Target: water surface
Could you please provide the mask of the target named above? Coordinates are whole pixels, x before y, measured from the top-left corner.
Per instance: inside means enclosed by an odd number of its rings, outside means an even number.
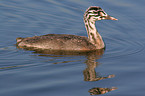
[[[102,96],[145,96],[145,82],[144,84],[145,78],[144,76],[145,72],[145,58],[145,48],[144,44],[145,38],[145,31],[144,27],[145,23],[145,12],[142,10],[145,9],[144,0],[108,0],[53,0],[0,0],[0,33],[1,31],[0,40],[0,96],[89,96],[92,94],[98,94],[94,91],[101,91]],[[103,8],[109,15],[116,17],[119,21],[112,21],[106,20],[98,21],[96,25],[106,44],[106,50],[103,52],[93,53],[95,52],[84,54],[79,55],[74,54],[70,55],[60,54],[51,54],[37,53],[37,52],[19,49],[14,45],[16,43],[15,39],[18,37],[27,37],[36,36],[53,33],[56,34],[72,34],[76,35],[87,36],[83,21],[83,12],[90,6],[99,6]],[[110,92],[103,94],[105,92],[102,90],[110,90]]]

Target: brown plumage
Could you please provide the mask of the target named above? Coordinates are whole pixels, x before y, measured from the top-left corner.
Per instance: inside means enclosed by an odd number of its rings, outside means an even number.
[[[48,34],[46,35],[38,36],[23,38],[17,38],[17,44],[20,48],[23,47],[29,47],[33,48],[34,46],[34,48],[45,49],[62,50],[82,50],[86,51],[91,50],[96,50],[96,47],[90,42],[89,41],[87,37],[83,36],[70,35],[62,34]]]

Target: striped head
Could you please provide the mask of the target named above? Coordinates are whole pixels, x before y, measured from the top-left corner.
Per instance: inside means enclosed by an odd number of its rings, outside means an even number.
[[[98,20],[102,20],[106,19],[111,20],[119,20],[115,18],[108,15],[104,10],[99,7],[95,6],[92,6],[88,8],[84,14],[84,20],[86,23],[89,19],[90,22],[94,22]]]

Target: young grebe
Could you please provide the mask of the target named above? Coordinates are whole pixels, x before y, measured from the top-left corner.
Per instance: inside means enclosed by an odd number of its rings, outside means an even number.
[[[98,32],[95,26],[95,21],[100,20],[106,19],[113,20],[117,20],[117,19],[108,15],[104,11],[104,10],[99,7],[95,6],[91,6],[85,11],[84,16],[84,21],[88,36],[88,38],[84,36],[69,35],[63,34],[49,34],[40,36],[36,36],[32,37],[22,38],[20,37],[15,40],[17,40],[17,44],[16,45],[20,48],[27,48],[44,49],[57,50],[80,51],[89,51],[94,50],[101,49],[105,48],[105,45],[100,34]]]

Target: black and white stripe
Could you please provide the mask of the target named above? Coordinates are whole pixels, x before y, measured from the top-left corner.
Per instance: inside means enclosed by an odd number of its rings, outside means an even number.
[[[84,21],[86,29],[88,34],[88,38],[90,41],[91,42],[94,44],[95,44],[97,45],[95,46],[104,47],[104,43],[101,36],[100,35],[97,31],[97,30],[95,26],[95,21],[105,19],[105,18],[107,15],[104,11],[104,10],[99,7],[95,6],[92,6],[90,7],[85,11],[84,16]]]

